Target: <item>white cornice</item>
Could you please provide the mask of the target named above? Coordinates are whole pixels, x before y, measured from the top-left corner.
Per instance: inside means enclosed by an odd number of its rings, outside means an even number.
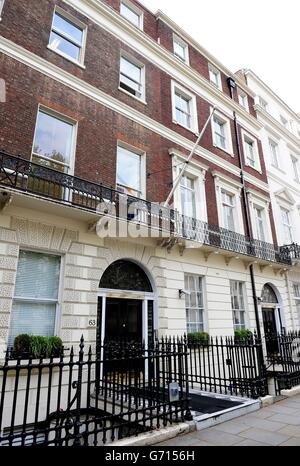
[[[213,177],[217,180],[225,181],[226,183],[231,185],[239,189],[242,189],[242,184],[239,182],[222,173],[217,170],[214,170],[211,172]]]
[[[270,203],[271,200],[269,194],[268,196],[261,193],[262,192],[257,191],[254,189],[247,188],[246,191],[249,195],[262,200],[266,202],[266,203]]]
[[[185,161],[188,159],[188,155],[184,154],[177,149],[172,148],[168,151],[171,156],[174,156]],[[202,163],[196,159],[192,159],[189,165],[193,165],[202,171],[205,172],[209,170],[209,166]]]
[[[254,98],[256,94],[242,80],[234,73],[233,73],[228,69],[215,57],[179,26],[162,11],[159,9],[155,15],[157,19],[159,19],[165,23],[174,31],[180,35],[194,48],[210,62],[226,75],[234,79],[238,85],[238,87],[248,94]]]
[[[270,114],[266,111],[258,104],[257,103],[254,107],[254,108],[260,116],[264,118],[268,123],[272,125],[271,128],[270,129],[274,131],[272,127],[273,126],[276,130],[278,132],[285,138],[291,141],[296,147],[297,148],[293,150],[299,151],[300,149],[300,139],[295,135],[289,131],[279,122]]]
[[[174,144],[177,144],[187,151],[191,151],[195,143],[172,130],[113,97],[53,64],[12,42],[0,36],[0,50],[1,52],[50,78],[95,101],[133,121],[167,139]],[[195,154],[233,174],[239,176],[240,172],[239,168],[223,158],[216,155],[200,146],[196,149]],[[245,180],[264,190],[268,189],[267,184],[249,174],[245,174]]]
[[[287,188],[291,191],[293,191],[294,195],[300,197],[300,184],[298,189],[294,186],[289,183],[286,180],[287,177],[284,178],[276,175],[273,171],[267,170],[267,175],[269,180],[277,183],[282,185],[283,188]]]
[[[282,105],[289,114],[298,121],[298,124],[300,124],[300,117],[298,113],[297,113],[286,104],[275,92],[250,69],[244,69],[243,72],[246,77],[249,76],[253,79],[268,93],[281,105]]]
[[[179,82],[200,96],[212,105],[219,105],[220,109],[224,108],[223,110],[229,109],[236,112],[242,125],[249,125],[257,131],[262,128],[257,119],[245,110],[237,103],[228,96],[214,86],[209,81],[187,65],[176,58],[173,53],[162,47],[155,41],[141,30],[137,28],[119,14],[113,9],[99,0],[62,0],[72,7],[129,46]]]

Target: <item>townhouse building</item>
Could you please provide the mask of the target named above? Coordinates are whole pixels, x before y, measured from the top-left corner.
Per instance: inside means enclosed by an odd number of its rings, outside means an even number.
[[[286,278],[292,265],[284,245],[289,226],[287,213],[279,207],[293,204],[297,216],[297,180],[285,182],[280,169],[266,169],[263,147],[268,144],[264,118],[272,118],[256,102],[256,89],[231,72],[161,11],[154,14],[136,0],[45,0],[41,2],[1,1],[0,39],[2,96],[0,107],[0,177],[1,199],[0,230],[0,334],[4,348],[12,345],[17,334],[59,335],[66,346],[77,344],[82,334],[89,343],[122,336],[150,340],[155,335],[170,335],[204,331],[212,335],[232,335],[237,328],[265,332],[272,318],[276,331],[297,327],[296,310]],[[271,137],[275,144],[278,133],[296,159],[299,147],[297,136],[279,123],[272,123]],[[212,117],[172,199],[172,206],[163,206],[201,131],[213,110]],[[299,119],[284,105],[285,118],[299,129]],[[289,154],[290,174],[296,167]],[[269,150],[265,150],[269,168]],[[280,199],[278,206],[271,200]]]
[[[300,223],[299,207],[300,181],[299,163],[300,153],[300,117],[287,104],[251,70],[242,70],[237,74],[244,78],[246,83],[256,95],[255,100],[255,108],[257,112],[258,119],[263,126],[261,130],[261,138],[265,160],[273,213],[275,221],[278,244],[285,247],[291,254],[293,265],[292,269],[288,271],[286,285],[289,293],[290,305],[296,326],[300,324],[300,309],[299,304],[300,290],[299,286],[300,278],[298,264],[299,259]]]

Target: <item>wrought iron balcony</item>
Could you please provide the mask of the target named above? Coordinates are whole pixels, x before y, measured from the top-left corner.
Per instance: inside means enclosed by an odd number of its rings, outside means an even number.
[[[300,261],[300,245],[296,243],[291,243],[293,244],[281,246],[280,248],[281,254],[285,254],[287,255],[289,254],[292,261]]]
[[[137,224],[152,232],[156,231],[158,237],[175,237],[195,242],[207,246],[224,250],[243,255],[250,256],[266,261],[290,264],[291,260],[289,250],[283,248],[279,249],[268,243],[256,240],[252,240],[244,235],[185,216],[172,209],[163,207],[158,204],[123,194],[110,187],[95,183],[39,165],[21,157],[15,157],[0,150],[0,188],[10,191],[19,192],[41,198],[50,200],[59,204],[82,209]]]

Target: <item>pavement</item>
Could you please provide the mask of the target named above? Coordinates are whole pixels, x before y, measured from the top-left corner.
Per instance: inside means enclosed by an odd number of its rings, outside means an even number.
[[[300,446],[300,395],[284,399],[257,411],[200,431],[196,431],[162,442],[156,445],[163,446],[174,446],[178,447],[201,446]]]

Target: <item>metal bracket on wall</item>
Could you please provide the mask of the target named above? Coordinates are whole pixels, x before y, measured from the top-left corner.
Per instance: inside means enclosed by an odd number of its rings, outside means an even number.
[[[12,197],[13,198],[12,194],[7,192],[8,191],[0,191],[0,212],[2,212],[9,206],[12,201]]]

